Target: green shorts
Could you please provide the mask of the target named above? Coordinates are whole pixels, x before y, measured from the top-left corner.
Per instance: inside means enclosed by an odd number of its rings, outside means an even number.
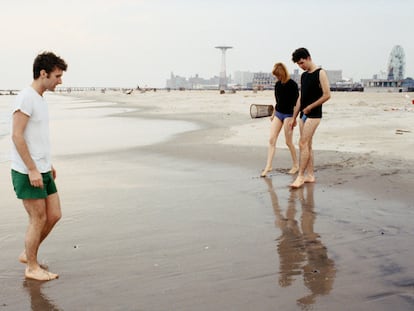
[[[28,174],[23,174],[14,170],[11,170],[11,174],[14,190],[16,194],[18,199],[40,199],[45,198],[50,195],[57,192],[56,184],[55,183],[51,172],[42,173],[43,183],[43,188],[33,187],[30,183]]]

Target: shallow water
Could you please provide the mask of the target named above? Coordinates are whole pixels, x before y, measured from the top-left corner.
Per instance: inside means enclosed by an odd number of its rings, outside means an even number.
[[[80,159],[64,159],[68,169],[60,180],[65,216],[44,247],[40,257],[54,270],[61,273],[61,279],[40,285],[23,281],[21,266],[10,253],[18,253],[17,241],[23,238],[25,224],[6,214],[8,224],[0,228],[2,247],[11,251],[1,253],[0,303],[11,310],[15,307],[38,309],[42,306],[53,305],[55,309],[167,310],[334,310],[344,306],[345,310],[388,310],[392,304],[396,310],[413,310],[414,267],[410,255],[413,245],[411,220],[414,212],[405,202],[378,200],[368,194],[320,184],[310,184],[301,189],[292,191],[287,187],[292,177],[274,172],[270,178],[255,178],[256,172],[229,165],[203,163],[143,153],[131,159],[131,152],[87,156]],[[94,174],[83,174],[82,183],[72,183],[87,169]],[[6,235],[11,230],[21,235]],[[115,162],[116,166],[102,164]]]
[[[4,136],[9,134],[10,129],[9,125],[10,115],[10,108],[15,97],[16,96],[3,95],[5,96],[0,96],[0,139]]]
[[[52,156],[78,154],[129,148],[157,143],[166,140],[174,135],[199,128],[195,123],[183,121],[169,120],[145,119],[122,117],[121,115],[133,109],[117,106],[113,103],[100,102],[50,94],[45,94],[46,98],[49,104],[50,124],[52,147]],[[10,108],[16,96],[0,96],[0,162],[8,161],[10,146]],[[81,132],[72,130],[73,128],[85,129]],[[66,144],[59,144],[62,139]]]
[[[0,252],[0,310],[41,310],[48,308],[59,310],[348,310],[412,310],[414,305],[414,265],[412,258],[414,228],[412,222],[414,211],[412,201],[400,200],[399,190],[386,175],[365,176],[366,170],[344,177],[347,167],[318,166],[318,183],[292,191],[287,186],[293,178],[276,170],[267,178],[257,178],[265,148],[246,149],[213,145],[203,148],[184,139],[171,142],[171,149],[163,153],[160,146],[149,147],[138,143],[145,129],[140,130],[140,122],[124,117],[98,117],[98,113],[110,114],[113,109],[103,104],[76,101],[71,108],[54,110],[55,146],[60,139],[71,142],[55,151],[58,155],[76,154],[80,157],[56,156],[56,166],[60,168],[58,182],[65,216],[40,251],[40,260],[62,276],[59,280],[41,284],[23,281],[23,266],[15,258],[21,251],[26,225],[26,215],[13,195],[9,184],[0,188],[2,200],[2,222],[0,226],[0,247],[8,251]],[[85,129],[79,140],[70,141],[72,124]],[[282,165],[283,158],[280,150],[275,164]],[[105,146],[111,135],[120,141],[112,140],[111,146]],[[131,147],[136,143],[136,148],[123,148],[122,141]],[[194,149],[204,154],[197,160]],[[171,155],[175,149],[183,149],[182,153]],[[225,147],[230,156],[230,161],[226,161]],[[364,181],[372,183],[372,187],[364,187]],[[339,161],[337,153],[330,162]],[[4,162],[0,168],[8,174]],[[94,152],[94,147],[105,152]],[[353,186],[358,180],[361,187]]]

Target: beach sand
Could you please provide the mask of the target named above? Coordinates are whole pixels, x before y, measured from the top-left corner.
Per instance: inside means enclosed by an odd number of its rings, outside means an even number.
[[[159,91],[125,94],[118,92],[74,92],[69,95],[49,94],[54,165],[58,172],[57,182],[62,202],[63,218],[41,248],[38,258],[61,277],[57,280],[45,283],[23,280],[24,267],[16,260],[23,247],[27,218],[10,185],[9,162],[0,163],[0,188],[2,200],[2,221],[0,227],[0,310],[177,310],[410,310],[414,309],[413,216],[414,147],[413,108],[409,93],[333,93],[330,101],[324,105],[324,117],[314,139],[315,161],[317,182],[292,191],[288,186],[294,178],[286,173],[292,164],[281,134],[272,171],[267,179],[258,177],[265,164],[270,122],[268,118],[251,119],[249,113],[250,104],[273,104],[273,93],[269,91],[255,93],[247,91],[221,95],[214,91]],[[0,149],[5,150],[8,144],[6,139],[0,139]]]

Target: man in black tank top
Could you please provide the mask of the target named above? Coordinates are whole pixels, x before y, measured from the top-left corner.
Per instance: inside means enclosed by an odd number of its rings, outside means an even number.
[[[329,83],[326,72],[314,64],[308,50],[304,48],[299,48],[292,53],[292,61],[305,71],[301,77],[301,91],[295,107],[293,116],[292,127],[296,126],[296,118],[300,112],[300,139],[299,143],[300,155],[299,171],[296,180],[290,186],[293,188],[299,188],[306,182],[315,182],[313,153],[312,144],[312,138],[322,118],[322,106],[330,97],[330,90]]]

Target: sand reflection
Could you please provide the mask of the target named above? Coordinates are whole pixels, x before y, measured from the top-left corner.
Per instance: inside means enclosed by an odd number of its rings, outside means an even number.
[[[30,280],[26,279],[23,283],[23,287],[25,288],[28,293],[30,297],[31,311],[57,311],[64,310],[56,306],[54,302],[45,295],[42,291],[42,286],[46,284],[43,282],[34,280]]]
[[[328,258],[327,249],[322,243],[320,239],[320,235],[314,231],[314,224],[316,219],[316,215],[314,211],[314,184],[310,183],[299,189],[291,190],[285,212],[279,203],[278,198],[270,178],[263,178],[268,186],[268,190],[270,195],[273,209],[276,217],[275,224],[281,231],[281,235],[277,240],[278,243],[277,248],[280,258],[279,284],[283,287],[289,287],[297,278],[303,278],[304,285],[310,290],[310,293],[298,299],[297,302],[303,309],[307,309],[308,307],[316,302],[316,297],[320,295],[328,295],[332,289],[336,273],[335,264],[333,260]],[[299,210],[301,216],[297,215]]]

